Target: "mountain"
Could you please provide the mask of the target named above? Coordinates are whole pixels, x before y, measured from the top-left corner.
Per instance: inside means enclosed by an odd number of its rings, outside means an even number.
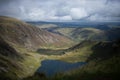
[[[75,54],[78,52],[78,53],[81,53],[82,52],[82,48],[89,47],[89,48],[86,48],[86,51],[84,50],[84,53],[83,53],[84,57],[89,52],[89,56],[86,56],[87,57],[87,60],[85,60],[89,62],[90,61],[99,59],[98,60],[104,60],[104,59],[107,59],[114,56],[114,55],[119,55],[120,54],[120,50],[119,49],[120,49],[120,40],[118,39],[117,41],[89,41],[89,40],[83,41],[82,42],[68,49],[68,52],[71,52]],[[91,52],[89,52],[90,50]]]
[[[1,38],[0,39],[0,54],[7,57],[12,58],[19,58],[20,56],[20,54],[13,48]]]
[[[34,79],[39,80],[42,76],[43,78],[43,80],[65,80],[63,79],[68,80],[119,80],[120,68],[119,69],[120,65],[120,61],[119,63],[120,57],[120,40],[115,40],[117,41],[107,41],[103,42],[97,41],[84,41],[68,49],[66,53],[68,56],[62,58],[61,60],[65,60],[65,59],[73,61],[75,60],[75,61],[79,59],[79,60],[84,61],[86,61],[86,65],[83,66],[77,69],[64,73],[59,73],[53,76],[51,77],[53,78],[46,78],[44,77],[45,75],[40,74],[32,76],[32,77],[25,78],[25,80],[36,80]],[[72,56],[69,55],[71,54]]]
[[[13,18],[2,16],[0,18],[0,80],[37,80],[41,79],[44,80],[75,80],[118,80],[120,72],[120,43],[119,36],[120,28],[118,27],[111,27],[110,29],[106,29],[88,28],[58,28],[54,27],[54,30],[58,30],[59,35],[51,32],[50,32],[45,29],[42,29]],[[41,61],[47,59],[54,59],[71,62],[84,62],[87,64],[80,68],[67,72],[63,73],[59,73],[54,76],[50,78],[51,77],[46,78],[44,74],[37,74],[36,71],[41,65]],[[76,39],[75,42],[76,44],[77,39],[75,36],[81,37],[83,40],[78,44],[72,47],[71,47],[70,46],[72,42],[70,39],[68,39],[71,38]],[[66,49],[67,48],[64,48],[69,46],[70,48]],[[39,51],[42,54],[38,54]],[[51,55],[51,53],[53,54],[55,55]],[[44,77],[43,79],[40,77]],[[67,37],[65,36],[70,37],[66,38]],[[106,40],[101,40],[104,39]],[[80,41],[79,39],[78,42]],[[62,49],[57,49],[60,48]],[[48,55],[43,55],[46,54]]]
[[[56,33],[69,38],[73,40],[78,42],[78,43],[85,40],[102,41],[113,41],[120,38],[120,34],[119,36],[120,31],[120,27],[114,27],[114,26],[113,24],[111,28],[111,26],[107,26],[107,27],[103,25],[99,25],[99,28],[98,26],[96,27],[55,27],[47,28],[45,29],[53,33]]]
[[[16,73],[15,70],[22,70],[22,67],[21,69],[19,62],[18,64],[18,60],[24,59],[23,58],[21,54],[20,54],[13,48],[1,38],[0,39],[0,79],[3,80],[8,80],[9,78],[9,80],[13,79],[17,79]]]
[[[117,39],[120,39],[120,34],[119,36],[120,32],[120,27],[114,27],[110,29],[105,32],[106,36],[107,36],[109,41],[113,41]]]
[[[58,79],[56,80],[64,79],[64,78],[68,80],[79,80],[77,79],[84,80],[116,80],[120,79],[119,77],[120,71],[120,61],[119,63],[120,57],[120,40],[116,40],[118,41],[106,42],[97,42],[94,44],[92,44],[93,42],[90,43],[92,45],[91,48],[92,53],[87,57],[86,62],[87,60],[87,65],[86,65],[79,69],[77,69],[66,74],[66,76],[64,75]],[[87,46],[89,42],[88,41],[86,42],[84,41],[83,43],[79,44],[71,49],[75,50],[73,51],[76,52],[74,51],[81,53],[79,50],[84,46]],[[84,55],[86,54],[85,52]]]
[[[17,52],[19,51],[17,50],[3,39],[0,37],[0,80],[17,80],[23,78],[27,76],[31,76],[33,73],[34,75],[34,73],[39,66],[40,64],[40,57],[39,55],[28,52],[23,52],[25,53],[21,52]]]
[[[45,30],[38,28],[34,26],[21,21],[13,18],[7,17],[5,17],[1,16],[0,19],[0,36],[9,43],[13,44],[12,45],[25,47],[26,48],[30,50],[39,49],[37,48],[46,47],[50,48],[52,47],[57,48],[69,46],[72,41],[69,39],[63,36],[49,32]]]
[[[91,28],[93,27],[89,28],[78,28],[71,32],[71,37],[75,38],[73,39],[82,40],[88,40],[101,41],[113,41],[120,38],[120,34],[119,36],[120,32],[120,28],[119,27],[115,28],[117,27],[110,28],[106,30],[107,29],[101,30],[103,29]]]
[[[92,28],[78,28],[72,31],[70,36],[77,40],[81,41],[84,40],[97,40],[95,41],[100,40],[98,41],[102,40],[106,40],[103,38],[106,38],[104,34],[104,31],[98,29]]]
[[[60,48],[64,48],[70,46],[72,42],[71,40],[63,36],[49,32],[45,30],[41,29],[14,18],[2,16],[0,16],[0,80],[16,80],[21,79],[25,77],[33,75],[38,67],[40,66],[40,62],[44,59],[44,56],[38,55],[36,51],[39,49],[44,48],[55,48],[53,49]]]
[[[69,27],[71,28],[67,27],[63,28],[64,27],[60,28],[62,27],[51,27],[53,28],[48,28],[45,30],[51,31],[51,32],[59,34],[67,37],[74,40],[74,41],[78,41],[79,42],[85,40],[100,40],[98,41],[106,40],[106,36],[104,31],[102,30],[90,27],[88,28],[84,27],[82,28],[78,27],[80,28],[72,27],[73,28]]]

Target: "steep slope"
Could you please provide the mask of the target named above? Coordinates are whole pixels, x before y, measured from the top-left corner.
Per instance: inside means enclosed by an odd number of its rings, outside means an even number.
[[[12,58],[19,58],[20,56],[21,55],[16,52],[18,51],[15,51],[10,45],[9,47],[9,43],[8,45],[1,37],[0,40],[0,54],[7,57]]]
[[[0,78],[1,80],[5,80],[10,79],[8,80],[12,79],[13,80],[17,78],[19,76],[17,76],[15,71],[18,70],[18,73],[20,69],[21,70],[23,69],[21,68],[19,62],[18,64],[18,60],[21,60],[23,58],[15,49],[10,46],[9,47],[9,43],[8,45],[1,37],[0,40]]]
[[[72,41],[67,38],[56,34],[54,34],[49,32],[45,30],[40,29],[34,26],[30,25],[26,23],[13,18],[7,17],[0,17],[0,35],[2,38],[10,43],[12,43],[12,45],[21,46],[25,47],[29,49],[36,49],[42,47],[50,47],[48,48],[55,47],[64,47],[68,46],[71,42]]]
[[[93,26],[89,27],[76,27],[78,28],[74,27],[70,28],[72,27],[55,27],[51,28],[53,27],[49,28],[46,28],[47,31],[48,29],[48,31],[62,35],[74,40],[75,41],[79,42],[78,43],[84,40],[88,40],[99,41],[113,41],[120,38],[120,34],[119,36],[120,31],[120,27],[119,26],[115,27],[114,23],[112,27],[110,26],[111,27],[107,26],[107,27],[103,25],[101,25],[98,27],[91,27]]]
[[[85,41],[71,48],[70,47],[70,51],[74,52],[75,55],[78,51],[80,55],[81,53],[81,48],[89,46],[90,48],[92,52],[88,55],[90,56],[86,56],[87,57],[86,62],[87,60],[88,64],[79,69],[75,70],[72,71],[65,74],[62,75],[64,76],[58,76],[57,78],[57,76],[53,79],[56,80],[56,79],[59,80],[63,79],[70,80],[79,80],[77,79],[84,80],[116,80],[120,79],[119,77],[120,71],[120,61],[119,63],[120,57],[120,40],[116,40],[118,41],[110,42],[96,42],[94,45],[93,42],[89,41]],[[82,52],[84,56],[82,57],[84,57],[86,53],[86,51],[83,52],[85,53]],[[88,45],[90,44],[93,46],[90,46]],[[89,51],[88,49],[87,53]]]
[[[108,40],[113,41],[117,39],[120,39],[120,34],[119,36],[120,32],[120,26],[117,27],[113,27],[105,32],[106,36],[107,34]]]
[[[65,28],[61,27],[58,27],[54,28],[48,28],[47,30],[51,31],[51,32],[60,34],[72,39],[79,42],[85,40],[97,40],[102,41],[103,40],[107,40],[107,38],[104,31],[102,30],[90,27],[88,28],[84,27],[86,28],[83,27],[81,28],[74,28],[76,27],[72,28],[66,27]]]
[[[24,77],[31,76],[33,73],[34,75],[34,73],[38,67],[39,67],[40,63],[41,60],[39,55],[31,53],[24,53],[20,52],[22,53],[19,52],[19,53],[11,46],[5,41],[1,38],[0,39],[0,80],[17,80]]]
[[[120,71],[120,61],[119,63],[120,57],[120,41],[118,40],[119,41],[109,42],[100,42],[93,46],[91,48],[93,52],[88,58],[88,60],[87,58],[88,64],[81,69],[78,69],[69,75],[69,79],[74,80],[72,79],[77,80],[77,79],[86,80],[116,80],[120,79],[119,77]]]
[[[40,29],[36,27],[21,21],[13,18],[2,16],[0,18],[0,80],[17,80],[17,78],[20,79],[29,76],[33,75],[37,69],[40,65],[40,63],[44,58],[45,57],[38,54],[35,52],[37,49],[44,48],[61,48],[68,47],[72,41],[65,37],[55,34],[52,33],[45,30]]]
[[[50,31],[51,30],[52,32],[57,33],[66,36],[66,37],[73,39],[73,37],[71,36],[72,31],[75,30],[76,28],[69,28],[69,27],[64,27],[64,28],[62,27],[60,28],[60,27],[58,27],[53,29],[51,28],[46,29]],[[51,29],[52,29],[52,30]]]
[[[98,42],[88,41],[84,41],[77,45],[71,48],[70,48],[68,52],[72,52],[72,53],[77,55],[72,56],[76,58],[71,58],[72,60],[76,59],[77,60],[76,56],[79,58],[86,57],[86,59],[83,59],[87,61],[87,64],[81,68],[74,70],[73,70],[69,72],[57,74],[51,78],[46,78],[42,80],[65,80],[63,79],[68,80],[118,80],[120,79],[119,75],[120,73],[120,60],[119,62],[120,58],[120,40],[112,42]],[[38,80],[42,77],[40,75],[38,76],[35,75],[35,76],[27,78],[25,80],[29,79],[30,80],[34,80],[34,79]],[[90,48],[85,48],[88,47]],[[90,51],[92,52],[89,52]],[[77,54],[78,53],[80,54]]]
[[[79,41],[84,40],[88,40],[101,41],[113,41],[120,38],[119,32],[120,34],[120,28],[119,27],[115,28],[117,27],[112,27],[114,28],[110,28],[106,30],[104,30],[93,28],[78,28],[74,30],[70,33],[71,35],[70,36],[74,38],[72,39],[75,39]]]
[[[71,32],[71,36],[75,39],[80,41],[83,40],[95,40],[100,41],[101,40],[105,40],[106,37],[105,36],[104,31],[98,29],[92,28],[78,28],[76,29]]]

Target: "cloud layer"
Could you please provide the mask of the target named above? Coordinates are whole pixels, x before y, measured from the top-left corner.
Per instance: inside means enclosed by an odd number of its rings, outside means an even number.
[[[120,0],[0,0],[0,15],[7,16],[15,17],[23,20],[36,21],[40,20],[45,21],[81,21],[79,20],[86,21],[120,21]]]

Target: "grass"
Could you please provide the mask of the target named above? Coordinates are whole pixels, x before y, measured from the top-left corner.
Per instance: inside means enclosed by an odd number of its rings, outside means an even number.
[[[56,56],[50,55],[52,56],[46,56],[46,59],[56,59],[70,62],[85,61],[91,56],[93,56],[93,54],[97,55],[97,54],[99,55],[95,57],[91,57],[94,58],[90,60],[89,59],[88,64],[87,64],[81,68],[76,69],[68,72],[63,73],[59,73],[53,76],[54,77],[50,77],[48,78],[44,77],[43,80],[119,80],[120,68],[119,69],[120,65],[120,60],[119,47],[119,43],[117,42],[118,47],[117,45],[116,49],[115,48],[114,46],[113,48],[113,44],[115,45],[116,43],[110,43],[112,42],[105,43],[107,42],[103,43],[105,42],[101,43],[99,43],[95,42],[97,43],[92,44],[94,43],[88,43],[90,44],[86,43],[82,44],[82,46],[78,46],[74,48],[70,48],[73,50],[71,51],[66,52],[70,54],[65,54],[60,56]],[[112,54],[108,52],[110,51],[108,51],[104,53],[108,55],[109,56],[104,56],[103,53],[100,56],[98,52],[94,53],[93,46],[95,47],[97,47],[94,49],[97,50],[102,49],[102,52],[104,52],[104,49],[109,48],[115,52],[114,55],[110,55]],[[32,80],[37,80],[41,79],[41,76],[32,76],[34,77],[30,77],[26,79],[27,80],[27,79]],[[117,50],[116,53],[114,50]],[[82,60],[81,57],[82,57],[84,58]],[[83,46],[86,45],[88,46]],[[95,46],[100,46],[98,47]],[[82,56],[86,56],[84,57]]]
[[[24,48],[19,46],[14,46],[18,52],[21,52],[21,54],[24,58],[24,59],[17,62],[15,61],[18,65],[19,64],[21,68],[22,66],[22,70],[18,70],[14,68],[11,68],[11,70],[18,76],[16,77],[22,78],[26,78],[26,79],[24,80],[39,80],[39,78],[41,78],[38,74],[38,76],[29,77],[29,76],[32,76],[41,65],[41,61],[48,59],[56,60],[60,60],[68,62],[72,62],[72,63],[76,62],[85,61],[92,55],[94,51],[93,50],[93,46],[94,46],[99,43],[97,42],[93,42],[95,43],[89,42],[83,42],[81,44],[69,49],[64,53],[66,54],[60,55],[47,55],[39,54],[36,52],[32,51],[28,51]],[[108,77],[112,78],[116,77],[115,74],[116,76],[119,72],[120,62],[119,63],[120,58],[119,54],[118,56],[114,56],[111,58],[101,61],[94,59],[87,64],[87,65],[82,68],[78,69],[65,73],[59,73],[54,76],[54,77],[47,79],[49,78],[42,78],[44,80],[75,80],[79,79],[84,80],[95,80],[99,78],[99,74],[100,76],[100,80],[107,78],[109,80]],[[5,75],[12,76],[14,76],[9,73]],[[111,77],[110,76],[111,74],[115,76]],[[107,46],[108,45],[104,44],[105,45]],[[111,46],[110,48],[112,48]],[[115,64],[117,65],[114,65]]]
[[[23,48],[19,47],[19,49],[17,46],[17,50],[20,50],[21,54],[25,56],[24,60],[18,62],[16,62],[20,64],[23,70],[20,71],[16,69],[11,68],[11,70],[15,70],[14,71],[19,78],[22,78],[29,77],[24,80],[38,80],[42,77],[38,76],[30,77],[27,76],[32,76],[41,65],[40,62],[46,59],[52,59],[65,61],[70,62],[75,62],[86,61],[87,59],[92,53],[91,47],[97,43],[92,44],[94,43],[89,44],[85,43],[87,44],[84,44],[88,46],[82,46],[81,48],[75,49],[71,51],[66,52],[66,54],[60,55],[42,55],[35,52],[27,52],[27,50]],[[115,79],[115,78],[119,72],[120,63],[119,62],[120,58],[119,58],[120,56],[114,56],[113,58],[106,60],[102,61],[98,61],[94,60],[89,62],[90,63],[85,66],[85,67],[78,69],[62,74],[61,73],[57,74],[53,77],[48,79],[49,78],[43,78],[40,80],[80,80],[78,79],[85,80],[95,80],[99,78],[101,79],[99,80],[105,79],[103,78],[108,78],[106,79],[109,80],[108,77]],[[5,75],[12,76],[14,76],[10,74],[12,73],[9,73]],[[111,74],[115,76],[111,77],[109,75],[111,75]],[[118,65],[113,65],[116,64]],[[99,76],[100,74],[100,78]],[[110,67],[111,66],[113,67]]]
[[[55,31],[60,33],[61,34],[65,36],[70,37],[70,33],[74,30],[76,29],[74,28],[57,28]]]
[[[36,76],[27,78],[24,80],[40,80],[38,79],[45,80],[119,80],[120,78],[119,79],[120,69],[120,64],[119,59],[120,61],[120,55],[115,55],[117,56],[114,56],[111,58],[104,60],[101,61],[97,60],[91,61],[86,65],[81,68],[74,70],[73,70],[69,72],[63,73],[59,73],[54,76],[50,78],[47,78],[45,77],[41,79],[41,76]]]
[[[13,80],[18,78],[19,77],[18,73],[21,74],[22,68],[20,63],[19,65],[19,61],[16,59],[12,59],[8,57],[1,55],[0,56],[0,78],[1,80],[4,79],[2,80],[9,78],[10,78],[10,80],[12,79]],[[4,75],[3,76],[3,74],[4,74]]]
[[[28,55],[26,52],[24,60],[21,61],[22,67],[24,70],[22,75],[20,76],[24,77],[33,75],[38,68],[39,68],[40,64],[40,60],[43,60],[41,59],[40,59],[39,55],[35,54],[36,55],[29,53]]]
[[[58,28],[54,30],[54,31],[59,33],[67,37],[72,39],[77,42],[82,42],[84,40],[106,40],[106,35],[105,37],[104,31],[100,30],[101,29],[89,28]]]

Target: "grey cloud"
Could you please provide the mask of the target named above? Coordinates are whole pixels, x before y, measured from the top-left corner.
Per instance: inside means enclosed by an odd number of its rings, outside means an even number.
[[[66,21],[73,20],[82,20],[80,19],[89,20],[96,21],[96,20],[100,21],[107,20],[105,21],[110,21],[114,20],[115,21],[119,21],[120,19],[120,1],[118,0],[0,0],[0,15],[16,17],[17,18],[25,20],[31,20],[38,21],[36,20],[50,21],[48,20],[55,21],[63,21],[68,20]]]

